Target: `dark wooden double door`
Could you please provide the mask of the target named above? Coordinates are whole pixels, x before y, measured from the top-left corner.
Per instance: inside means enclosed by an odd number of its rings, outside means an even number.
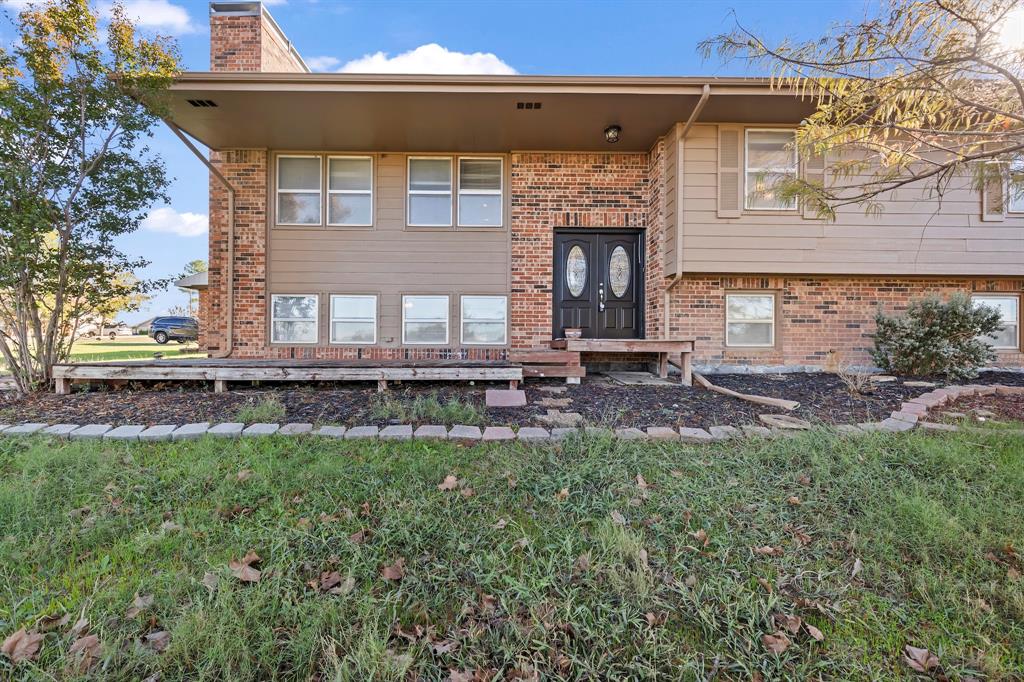
[[[642,230],[625,231],[598,229],[582,230],[564,229],[555,231],[553,279],[553,338],[564,338],[565,328],[581,328],[583,338],[614,339],[642,338],[643,273]]]

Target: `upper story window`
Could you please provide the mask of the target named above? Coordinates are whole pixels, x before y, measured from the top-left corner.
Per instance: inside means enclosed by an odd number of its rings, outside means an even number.
[[[373,222],[373,159],[368,156],[333,156],[328,158],[328,225],[337,226],[371,226]]]
[[[283,225],[322,225],[321,211],[322,201],[321,195],[322,177],[321,157],[312,155],[283,155],[277,157],[277,204],[276,209],[277,223]]]
[[[483,227],[500,226],[502,222],[502,188],[503,166],[502,159],[464,157],[459,159],[458,225],[469,227]]]
[[[1010,162],[1009,173],[1010,179],[1007,190],[1007,202],[1006,200],[1007,211],[1011,213],[1024,213],[1024,158],[1016,158]]]
[[[782,179],[788,177],[796,177],[798,173],[798,160],[795,145],[795,131],[791,129],[746,129],[745,161],[745,208],[749,210],[796,210],[797,206],[795,197],[783,201],[772,188]]]
[[[1016,349],[1020,347],[1019,326],[1019,319],[1020,297],[1015,294],[1002,295],[994,294],[986,294],[982,295],[973,295],[972,300],[975,306],[985,305],[999,311],[1001,318],[1002,326],[994,334],[981,338],[995,349]]]
[[[415,226],[448,227],[452,226],[452,159],[447,157],[410,157],[408,163],[408,225]]]

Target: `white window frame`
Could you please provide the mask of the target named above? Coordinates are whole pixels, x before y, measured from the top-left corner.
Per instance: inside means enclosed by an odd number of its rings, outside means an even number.
[[[457,180],[454,165],[454,157],[450,156],[407,156],[406,197],[407,225],[411,227],[453,227],[455,218],[453,206]],[[447,160],[449,164],[450,178],[450,183],[448,192],[436,190],[411,190],[411,167],[414,160]],[[449,219],[447,223],[413,223],[411,210],[412,198],[414,196],[449,196]]]
[[[508,296],[501,294],[471,294],[460,296],[460,341],[462,345],[471,346],[504,346],[508,344]],[[467,321],[465,317],[465,305],[466,299],[480,299],[483,298],[489,298],[502,299],[504,303],[504,314],[502,320],[494,319],[482,319],[472,320],[472,322],[487,322],[491,323],[500,321],[503,322],[503,336],[502,341],[493,343],[469,342],[465,341],[465,326]]]
[[[324,182],[324,187],[326,194],[326,203],[325,208],[327,225],[333,227],[370,227],[374,226],[375,206],[375,164],[373,155],[340,155],[336,154],[327,156],[326,162],[327,166]],[[357,159],[370,161],[370,190],[330,190],[330,163],[332,159]],[[370,220],[366,223],[336,223],[330,222],[330,198],[332,194],[345,195],[370,195]]]
[[[402,312],[402,345],[421,345],[432,346],[440,344],[443,345],[448,345],[450,337],[450,296],[446,294],[409,294],[401,296]],[[424,342],[408,341],[406,334],[407,319],[406,318],[406,301],[411,298],[441,298],[445,299],[445,315],[444,319],[445,327],[445,338],[443,342]],[[437,319],[428,319],[424,320],[415,320],[415,322],[423,322],[440,321]]]
[[[456,218],[458,227],[467,227],[496,229],[504,227],[504,161],[503,157],[471,156],[459,156],[458,161],[458,168],[456,194]],[[462,169],[461,164],[463,160],[494,161],[499,161],[499,188],[495,190],[462,190],[461,185]],[[493,225],[465,223],[461,222],[461,199],[464,194],[479,196],[497,196],[499,201],[499,213],[500,219],[498,224]]]
[[[748,292],[736,292],[725,295],[725,346],[732,348],[774,348],[776,344],[777,297],[774,293]],[[729,300],[733,297],[766,297],[772,300],[772,315],[770,320],[732,320],[729,316]],[[752,324],[766,324],[770,326],[771,334],[770,344],[735,344],[730,342],[729,326],[733,323]]]
[[[275,204],[274,209],[275,224],[283,226],[315,227],[324,225],[325,218],[324,213],[324,160],[322,155],[316,154],[277,154],[275,164]],[[314,189],[280,189],[280,164],[282,159],[289,158],[314,158],[319,160],[319,180],[317,189],[319,210],[319,223],[294,223],[280,222],[280,194],[307,194],[312,193]]]
[[[1006,209],[1006,213],[1015,215],[1024,213],[1024,191],[1020,194],[1015,196],[1011,188],[1013,176],[1016,174],[1024,177],[1024,158],[1018,158],[1010,161],[1007,168],[1007,175],[1005,191],[1006,197],[1005,203]]]
[[[307,293],[280,293],[271,295],[270,306],[271,325],[270,330],[272,344],[293,345],[314,345],[319,343],[319,295]],[[281,297],[302,297],[313,298],[316,303],[312,320],[314,323],[314,330],[315,332],[313,341],[279,341],[274,338],[274,325],[276,322],[297,321],[309,321],[311,318],[277,318],[274,312],[275,308],[274,303],[275,299]]]
[[[744,128],[744,146],[743,150],[744,162],[743,190],[745,211],[795,212],[799,209],[798,202],[794,199],[792,207],[771,208],[761,207],[753,207],[749,206],[750,192],[748,185],[748,179],[751,173],[766,173],[787,174],[791,172],[794,177],[799,177],[800,172],[798,151],[795,146],[792,151],[793,157],[793,170],[774,167],[752,169],[749,165],[749,136],[751,132],[788,132],[793,134],[795,143],[796,129],[783,127]]]
[[[376,345],[378,336],[378,319],[379,315],[378,298],[377,294],[330,294],[328,299],[329,329],[329,343],[337,345],[348,345],[353,346]],[[372,322],[374,331],[372,341],[366,342],[337,341],[334,337],[334,322]],[[357,299],[371,299],[373,303],[373,315],[372,319],[356,317],[335,317],[333,303],[336,298]]]
[[[996,292],[990,293],[980,292],[976,292],[971,295],[972,304],[978,299],[1007,299],[1015,301],[1016,319],[1011,322],[1016,326],[1016,333],[1013,345],[1001,346],[994,345],[990,340],[986,342],[995,350],[1018,350],[1021,346],[1021,331],[1020,322],[1022,297],[1016,294],[1010,293],[1000,293]],[[991,338],[987,336],[981,338]]]

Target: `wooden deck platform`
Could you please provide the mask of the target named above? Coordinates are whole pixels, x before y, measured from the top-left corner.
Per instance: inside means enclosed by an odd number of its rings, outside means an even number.
[[[203,358],[199,359],[121,361],[65,364],[55,365],[53,371],[57,394],[69,394],[72,380],[110,381],[115,380],[212,381],[217,392],[226,391],[228,381],[377,381],[379,390],[386,390],[388,381],[507,381],[515,388],[523,378],[523,368],[512,363],[497,361],[480,362],[456,360],[276,360]]]
[[[673,364],[680,368],[682,384],[688,386],[692,385],[691,357],[694,349],[694,339],[560,339],[550,342],[553,349],[579,353],[585,352],[596,353],[656,354],[658,358],[658,376],[665,379],[668,375],[668,366],[671,358]]]

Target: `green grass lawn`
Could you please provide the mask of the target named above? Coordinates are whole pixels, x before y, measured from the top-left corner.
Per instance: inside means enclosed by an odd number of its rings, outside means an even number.
[[[105,339],[80,339],[72,346],[71,361],[89,362],[112,360],[152,359],[155,352],[163,352],[165,358],[198,357],[200,352],[196,343],[179,344],[173,341],[163,345],[158,344],[151,338],[144,336],[133,336],[129,337],[119,337],[115,340]]]
[[[590,440],[553,447],[502,446],[463,448],[451,444],[346,442],[281,438],[140,445],[0,439],[0,641],[21,628],[46,630],[37,660],[13,667],[0,655],[0,679],[62,680],[77,664],[103,680],[301,680],[665,679],[702,680],[914,679],[902,656],[905,644],[929,649],[951,680],[1017,680],[1024,667],[1024,584],[1019,552],[1024,541],[1024,438],[993,433],[873,435],[853,441],[816,431],[793,439],[702,447]],[[77,635],[94,658],[76,660],[69,631],[81,617],[89,623]],[[242,582],[247,567],[230,563],[253,551],[259,582]],[[170,633],[162,653],[144,638],[157,632]],[[449,474],[459,479],[451,491],[437,488]],[[140,613],[127,613],[139,595]]]

